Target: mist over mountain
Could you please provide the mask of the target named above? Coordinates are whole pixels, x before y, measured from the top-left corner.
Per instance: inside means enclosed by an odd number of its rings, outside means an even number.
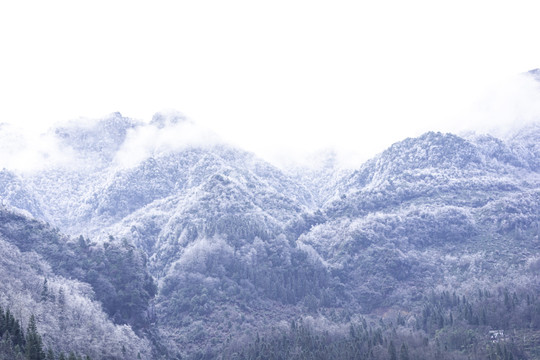
[[[39,138],[39,166],[24,168],[4,159],[0,179],[0,238],[3,278],[0,305],[17,311],[24,322],[33,312],[45,345],[57,351],[76,351],[96,359],[255,358],[341,358],[392,359],[397,350],[401,357],[463,359],[473,354],[477,359],[512,358],[532,359],[538,356],[540,276],[540,124],[532,123],[501,136],[431,132],[399,141],[355,169],[342,168],[331,151],[311,160],[311,167],[294,166],[282,170],[250,153],[229,145],[175,111],[156,114],[149,124],[114,113],[98,120],[71,121],[57,126]],[[24,158],[28,144],[18,140],[25,135],[0,127],[4,155]],[[492,342],[489,330],[505,330],[505,342]],[[66,310],[59,310],[59,289],[66,295]],[[45,278],[52,296],[42,297]]]

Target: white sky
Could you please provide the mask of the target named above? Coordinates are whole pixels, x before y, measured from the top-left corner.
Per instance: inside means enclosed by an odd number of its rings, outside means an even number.
[[[117,110],[126,116],[149,121],[153,113],[165,109],[177,109],[196,122],[214,130],[224,138],[266,157],[312,150],[332,146],[367,157],[408,136],[415,136],[427,130],[456,130],[481,127],[493,121],[490,116],[473,116],[487,89],[520,73],[540,66],[538,4],[534,1],[293,1],[236,1],[55,1],[21,1],[0,1],[0,122],[11,122],[34,128],[44,128],[55,122],[81,117],[102,117]],[[496,120],[502,123],[512,121],[510,113]]]

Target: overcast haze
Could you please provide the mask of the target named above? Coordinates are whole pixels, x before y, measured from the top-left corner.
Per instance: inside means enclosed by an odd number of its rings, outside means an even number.
[[[514,78],[518,74],[540,66],[540,49],[537,45],[540,30],[535,1],[492,2],[381,1],[376,3],[353,1],[154,1],[150,2],[132,1],[22,1],[0,3],[0,99],[0,121],[43,129],[53,123],[81,117],[102,117],[114,111],[148,122],[154,113],[163,109],[177,109],[195,122],[213,130],[225,139],[268,158],[284,154],[301,153],[334,146],[364,158],[382,150],[393,142],[431,130],[453,131],[490,128],[534,121],[539,113],[537,86]]]

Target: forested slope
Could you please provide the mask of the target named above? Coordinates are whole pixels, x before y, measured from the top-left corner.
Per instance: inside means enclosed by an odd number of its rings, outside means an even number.
[[[319,169],[283,171],[250,154],[197,132],[195,125],[178,114],[157,114],[149,125],[115,114],[94,122],[65,124],[46,134],[74,161],[53,161],[31,172],[4,169],[1,175],[0,233],[5,251],[24,265],[22,274],[11,267],[13,283],[5,283],[0,305],[21,311],[21,322],[29,318],[29,309],[36,309],[37,327],[48,347],[58,340],[57,350],[89,354],[94,358],[142,356],[157,358],[251,358],[264,355],[268,358],[392,358],[392,343],[397,355],[413,358],[534,358],[538,352],[533,340],[538,338],[537,312],[540,227],[540,175],[538,165],[539,125],[530,125],[499,139],[488,135],[462,136],[432,132],[396,143],[355,170],[338,169],[330,158]],[[62,288],[87,302],[69,311],[90,311],[96,322],[81,315],[72,315],[86,324],[77,330],[96,340],[87,351],[82,344],[68,349],[59,326],[58,291]],[[511,342],[491,343],[489,331],[501,329]],[[40,300],[45,281],[55,299]],[[29,276],[34,290],[28,292],[19,277]],[[105,328],[115,334],[124,330],[123,336],[101,337]],[[105,354],[96,353],[102,345],[111,350]]]

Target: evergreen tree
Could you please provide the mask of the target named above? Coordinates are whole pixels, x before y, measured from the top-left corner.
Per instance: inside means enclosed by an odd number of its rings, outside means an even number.
[[[58,303],[63,309],[63,307],[65,304],[65,294],[63,288],[64,287],[60,287],[58,295]]]
[[[6,322],[4,312],[1,306],[0,307],[0,337],[4,334],[5,328],[5,324]]]
[[[43,302],[47,301],[49,295],[48,286],[48,282],[46,278],[45,279],[42,288],[41,296],[40,298],[41,302]]]
[[[13,342],[15,346],[19,346],[19,348],[24,348],[25,344],[25,340],[23,331],[20,324],[18,320],[14,319],[13,315],[10,312],[9,317],[10,317],[9,322],[9,326],[8,330],[12,337]]]
[[[403,343],[400,350],[400,360],[407,360],[411,359],[409,357],[408,349],[405,343]]]
[[[392,340],[391,340],[388,348],[389,358],[391,360],[397,360],[397,352],[394,344]]]
[[[53,350],[50,348],[49,348],[47,353],[46,360],[55,360],[55,358]]]
[[[5,332],[2,337],[0,341],[0,359],[7,359],[14,358],[15,356],[14,350],[13,348],[13,344],[7,332]]]
[[[26,359],[31,360],[45,360],[45,354],[42,347],[42,342],[41,337],[38,333],[34,315],[31,315],[27,331],[26,342]]]

